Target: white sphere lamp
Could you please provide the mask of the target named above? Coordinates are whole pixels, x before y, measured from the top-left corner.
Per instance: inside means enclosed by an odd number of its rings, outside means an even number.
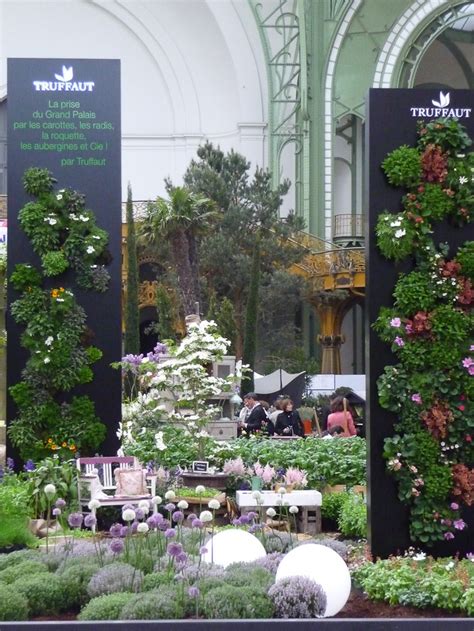
[[[207,551],[201,557],[203,562],[212,563],[225,567],[233,563],[242,562],[252,562],[267,555],[264,547],[260,541],[253,535],[245,531],[236,529],[230,529],[221,531],[212,537],[205,545]]]
[[[336,615],[345,605],[349,597],[351,589],[351,579],[349,570],[343,559],[333,550],[328,547],[317,544],[304,544],[290,551],[280,562],[276,575],[276,582],[285,578],[296,576],[304,576],[319,584],[326,594],[327,600],[327,606],[323,617],[330,617]]]

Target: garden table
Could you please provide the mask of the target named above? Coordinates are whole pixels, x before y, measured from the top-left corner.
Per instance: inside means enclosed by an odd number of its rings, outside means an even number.
[[[236,503],[242,513],[246,513],[259,507],[278,507],[281,499],[283,506],[288,507],[294,505],[302,509],[299,514],[299,519],[303,532],[313,534],[321,533],[321,514],[320,509],[322,502],[322,496],[320,492],[315,490],[297,490],[281,494],[275,491],[260,491],[262,499],[259,505],[253,495],[254,491],[236,491]]]

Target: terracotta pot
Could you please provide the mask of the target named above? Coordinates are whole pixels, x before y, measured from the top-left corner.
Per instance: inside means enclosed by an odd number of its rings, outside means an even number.
[[[326,493],[336,493],[345,492],[346,490],[346,486],[344,485],[339,485],[329,486],[329,485],[323,488],[323,494]]]

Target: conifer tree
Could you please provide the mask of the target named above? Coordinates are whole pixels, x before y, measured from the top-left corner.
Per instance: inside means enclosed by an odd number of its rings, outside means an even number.
[[[251,371],[243,378],[241,389],[243,394],[253,391],[254,387],[253,373],[255,361],[257,345],[258,305],[258,299],[260,279],[260,242],[257,237],[254,247],[249,291],[246,309],[245,327],[243,353],[243,363],[250,366]]]
[[[125,354],[138,354],[140,350],[139,317],[138,292],[139,277],[138,272],[137,247],[133,211],[132,192],[130,184],[128,184],[126,209],[127,221],[127,295],[125,317],[125,339],[124,350]]]

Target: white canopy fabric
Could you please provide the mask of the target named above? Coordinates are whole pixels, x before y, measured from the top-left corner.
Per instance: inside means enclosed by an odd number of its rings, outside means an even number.
[[[254,372],[254,388],[257,393],[262,394],[269,394],[277,392],[283,389],[289,384],[297,378],[305,374],[305,372],[293,373],[294,374],[289,373],[282,369],[278,369],[270,374],[265,376],[261,376]]]

